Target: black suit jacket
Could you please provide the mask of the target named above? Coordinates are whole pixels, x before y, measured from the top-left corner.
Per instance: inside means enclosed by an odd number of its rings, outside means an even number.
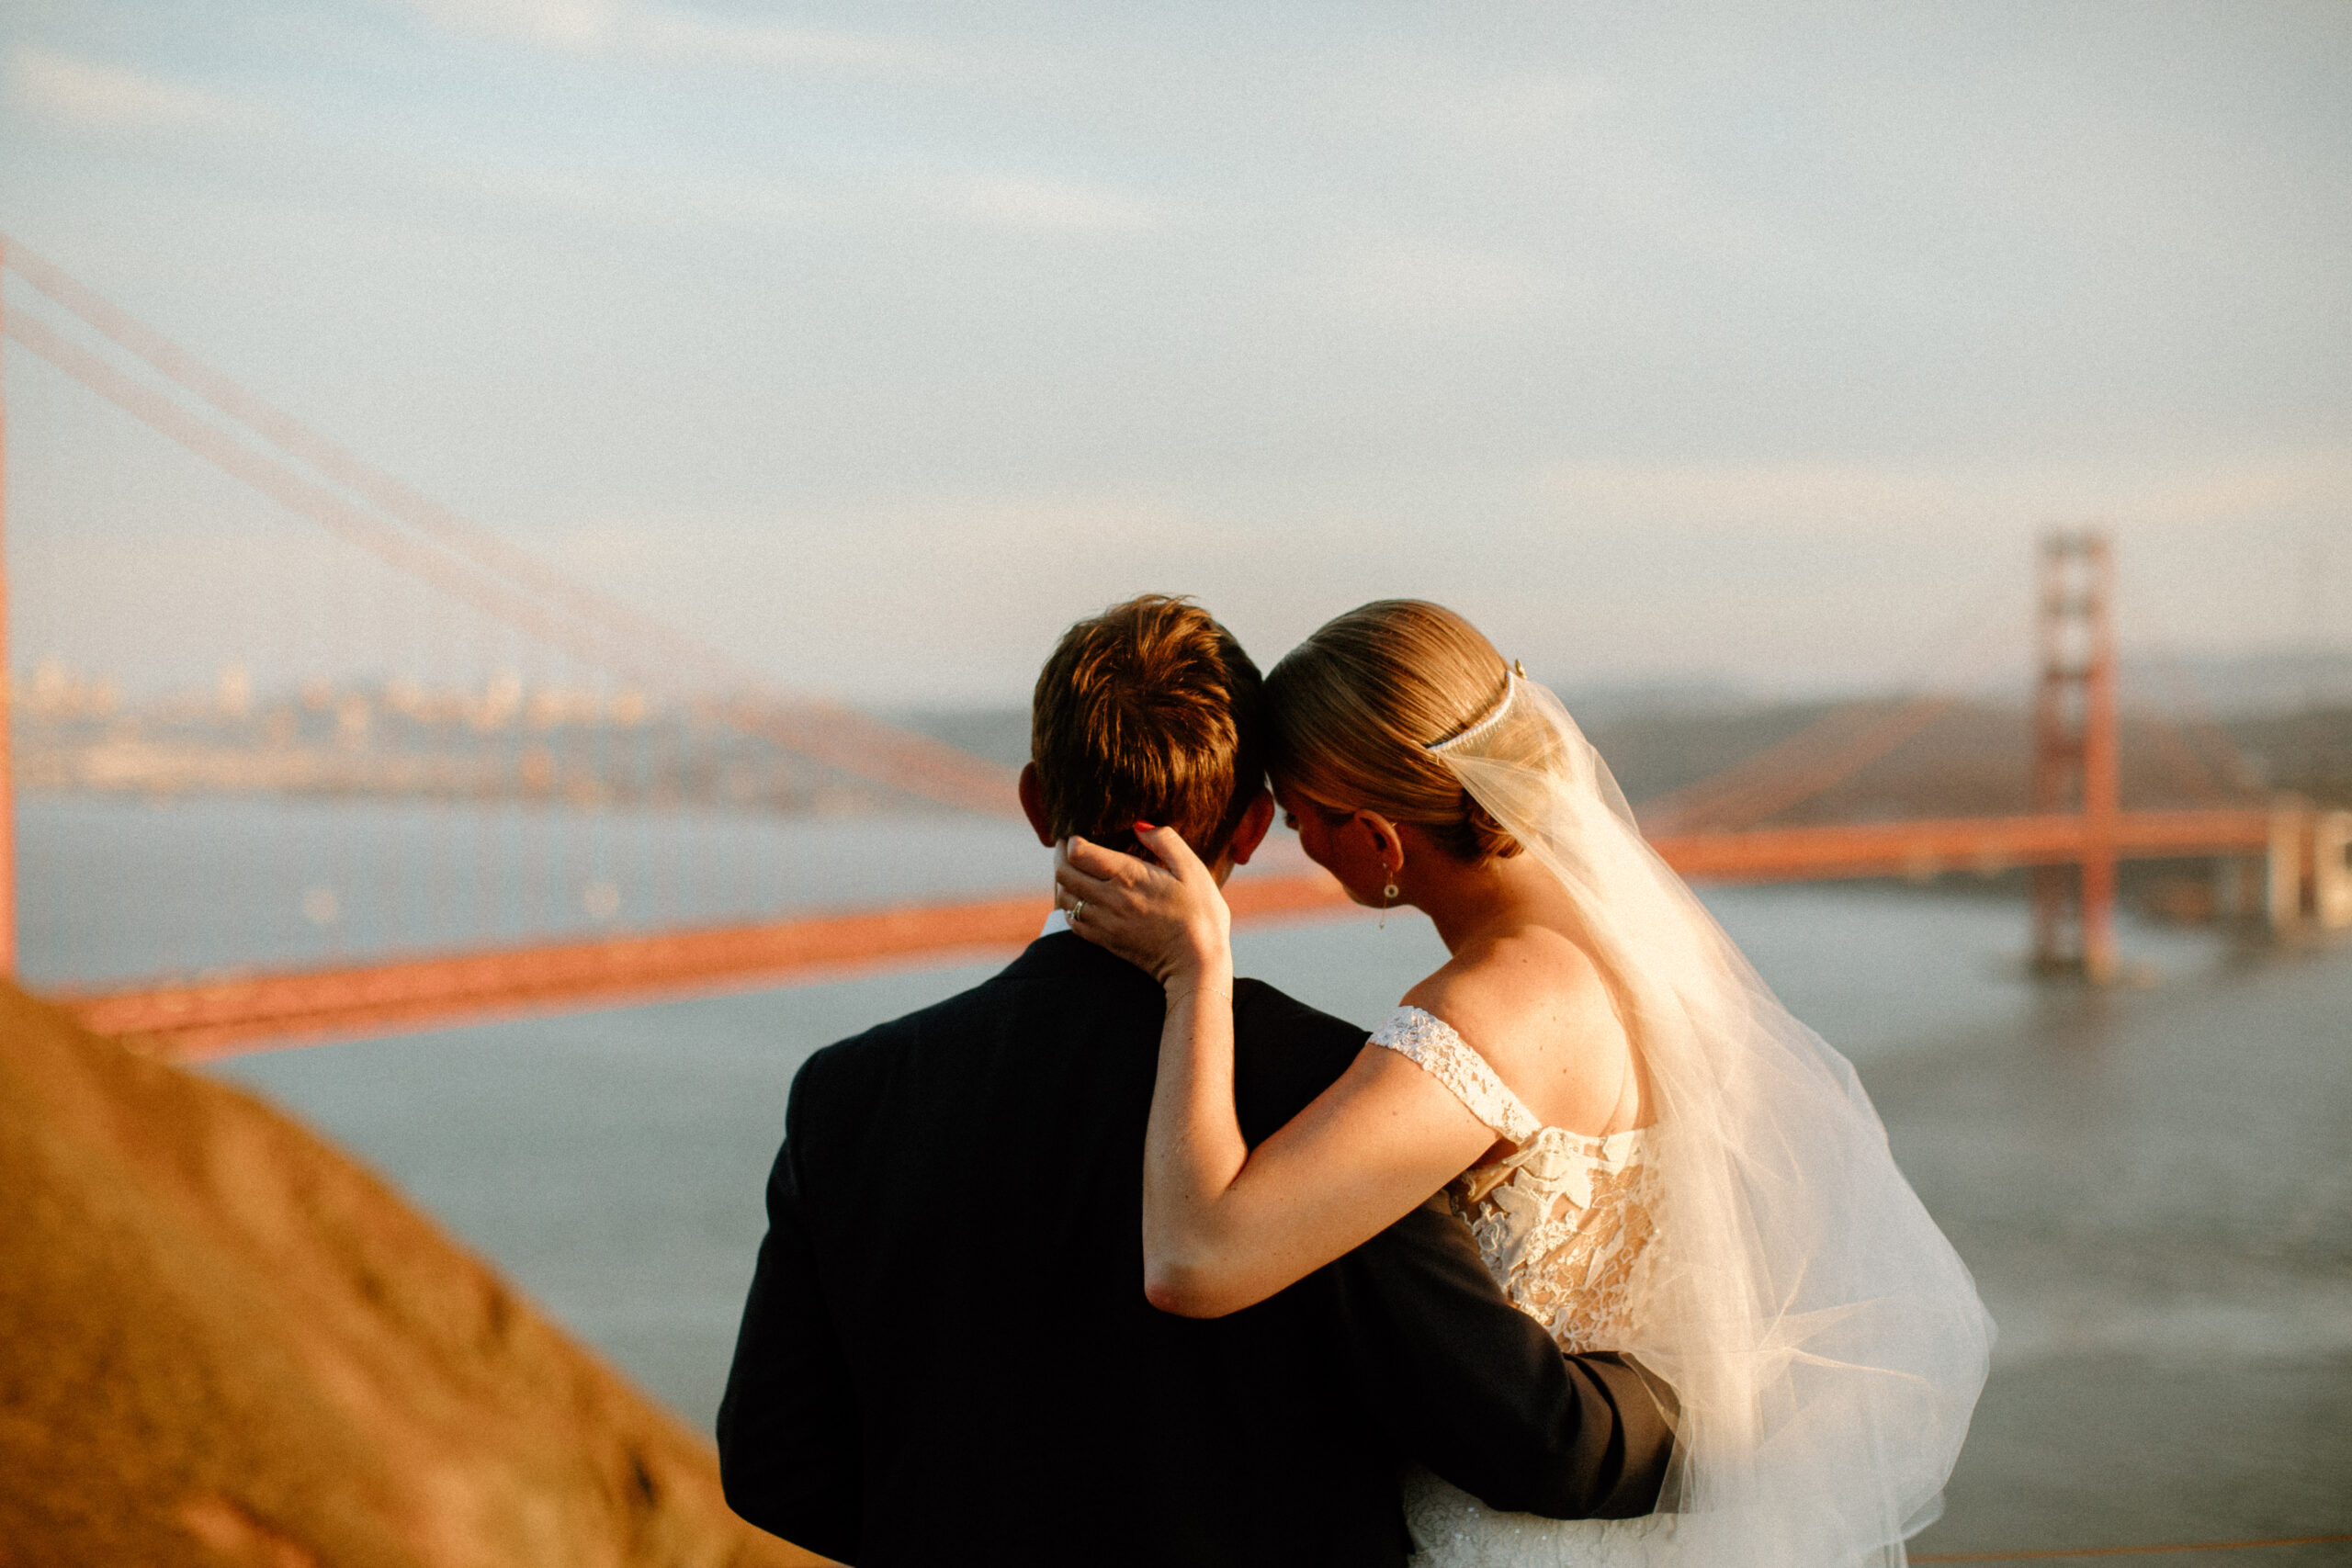
[[[1126,964],[1065,932],[1041,938],[1007,969],[973,990],[819,1052],[797,1077],[767,1195],[770,1218],[717,1427],[726,1496],[741,1517],[797,1543],[855,1564],[1399,1564],[1406,1554],[1397,1477],[1411,1458],[1499,1507],[1567,1517],[1630,1517],[1653,1508],[1671,1440],[1643,1373],[1614,1356],[1563,1357],[1538,1325],[1507,1303],[1442,1199],[1272,1299],[1220,1320],[1188,1320],[1156,1312],[1142,1295],[1140,1160],[1164,1006],[1159,986]],[[1329,1086],[1360,1050],[1364,1032],[1250,980],[1237,986],[1237,1100],[1245,1134],[1261,1139]]]

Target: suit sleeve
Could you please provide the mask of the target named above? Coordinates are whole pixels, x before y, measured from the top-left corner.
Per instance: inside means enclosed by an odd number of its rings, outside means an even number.
[[[1396,1448],[1495,1508],[1561,1518],[1639,1517],[1654,1511],[1671,1456],[1673,1398],[1665,1384],[1627,1358],[1612,1353],[1566,1355],[1537,1323],[1510,1304],[1488,1275],[1468,1231],[1440,1195],[1329,1268],[1347,1373]]]
[[[849,1563],[856,1560],[862,1507],[858,1409],[844,1355],[818,1280],[797,1162],[798,1137],[793,1130],[808,1073],[804,1068],[786,1113],[787,1134],[766,1187],[769,1230],[761,1247],[716,1427],[722,1483],[728,1504],[745,1520],[803,1547]]]

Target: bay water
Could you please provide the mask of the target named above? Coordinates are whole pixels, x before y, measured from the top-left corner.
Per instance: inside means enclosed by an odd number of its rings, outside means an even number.
[[[1857,884],[1704,890],[1705,900],[1792,1010],[1853,1058],[1886,1122],[1898,1160],[1972,1268],[2000,1327],[1995,1371],[1941,1521],[1914,1544],[1916,1553],[2032,1552],[2352,1533],[2352,950],[2276,946],[2222,931],[2125,926],[2135,984],[2101,990],[2029,978],[2022,905],[1992,893]],[[793,1072],[814,1049],[983,979],[997,962],[246,1055],[209,1069],[266,1094],[369,1162],[691,1424],[708,1429],[763,1220],[760,1202]],[[177,940],[177,966],[323,957],[356,932],[323,933],[298,904],[340,838],[397,847],[434,829],[400,807],[317,805],[308,818],[240,807],[35,800],[26,807],[22,891],[31,976],[131,975]],[[690,919],[1045,886],[1048,857],[1013,826],[944,816],[779,820],[762,829],[759,868],[672,889],[676,914]],[[1426,920],[1408,915],[1247,928],[1238,939],[1241,969],[1367,1025],[1443,955]],[[2352,1563],[2352,1543],[2233,1551],[2230,1562]],[[435,919],[426,871],[415,869],[402,917],[428,936]],[[1295,864],[1295,845],[1278,836],[1268,859]],[[662,831],[740,832],[707,822]]]

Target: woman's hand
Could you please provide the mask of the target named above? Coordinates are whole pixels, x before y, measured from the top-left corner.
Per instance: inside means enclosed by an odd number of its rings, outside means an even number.
[[[1209,869],[1173,829],[1136,824],[1138,836],[1159,864],[1073,836],[1057,848],[1056,861],[1057,905],[1069,912],[1073,931],[1144,969],[1171,992],[1205,986],[1229,992],[1232,968],[1228,908]]]

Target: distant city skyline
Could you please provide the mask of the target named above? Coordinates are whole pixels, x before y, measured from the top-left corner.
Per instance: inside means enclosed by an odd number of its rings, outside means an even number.
[[[1592,6],[779,7],[587,0],[225,0],[212,6],[83,0],[12,7],[0,26],[0,225],[243,381],[503,536],[795,685],[888,707],[1015,703],[1068,621],[1145,588],[1195,593],[1268,662],[1329,614],[1390,593],[1442,599],[1565,687],[1721,681],[1766,694],[1865,689],[2023,669],[2032,538],[2046,525],[2104,520],[2118,532],[2126,646],[2246,652],[2352,648],[2352,12],[2333,5],[1819,8]],[[301,663],[277,615],[323,626],[410,612],[336,601],[327,557],[262,502],[9,345],[6,389],[15,664],[48,659],[135,683],[243,662],[260,679]]]

